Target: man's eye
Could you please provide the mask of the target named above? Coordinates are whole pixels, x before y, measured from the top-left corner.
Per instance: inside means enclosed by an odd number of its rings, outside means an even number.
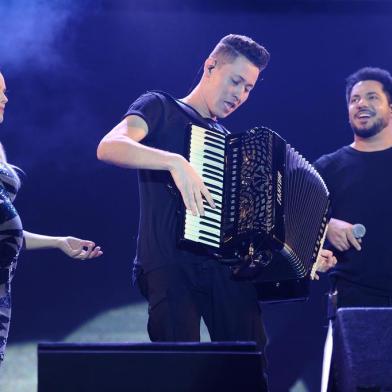
[[[232,79],[232,83],[235,85],[238,85],[240,82],[236,80]]]

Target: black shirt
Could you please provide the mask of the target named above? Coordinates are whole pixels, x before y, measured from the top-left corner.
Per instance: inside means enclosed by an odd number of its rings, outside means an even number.
[[[331,194],[332,217],[354,224],[361,223],[366,227],[366,233],[361,246],[363,250],[359,251],[352,248],[344,252],[334,250],[339,262],[331,272],[331,277],[339,277],[361,286],[377,293],[390,295],[392,291],[392,206],[391,202],[392,188],[392,148],[375,152],[359,152],[348,145],[331,154],[322,156],[315,162],[315,166],[324,179]]]
[[[170,173],[166,170],[138,170],[140,207],[139,229],[135,264],[142,266],[144,272],[172,263],[204,259],[206,255],[199,255],[179,248],[178,244],[180,223],[183,201],[173,181]],[[140,142],[148,146],[185,156],[187,139],[191,122],[205,127],[210,125],[219,126],[212,120],[203,118],[191,108],[187,111],[175,100],[166,94],[159,92],[148,92],[138,98],[130,107],[125,116],[136,115],[144,119],[148,127],[148,135]],[[192,117],[188,114],[192,110]]]

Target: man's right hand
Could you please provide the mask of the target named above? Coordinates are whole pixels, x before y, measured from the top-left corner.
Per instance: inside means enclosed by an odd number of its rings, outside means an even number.
[[[329,223],[327,233],[327,239],[336,249],[340,251],[344,251],[348,250],[351,246],[360,252],[361,248],[361,240],[354,237],[352,230],[353,225],[347,222],[340,220],[332,218]]]
[[[182,196],[186,209],[190,210],[194,216],[200,215],[204,215],[203,198],[204,197],[212,208],[216,208],[211,195],[200,176],[186,159],[180,155],[173,155],[172,165],[170,172],[174,181]]]

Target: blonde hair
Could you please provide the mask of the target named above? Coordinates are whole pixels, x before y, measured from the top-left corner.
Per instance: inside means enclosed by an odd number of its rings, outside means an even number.
[[[1,142],[0,143],[0,162],[3,163],[7,163],[7,161],[5,151],[3,146]]]
[[[1,163],[6,166],[6,168],[10,171],[13,176],[15,180],[16,192],[20,187],[21,183],[19,175],[18,176],[17,170],[21,171],[23,174],[23,171],[17,167],[8,163],[6,155],[5,150],[1,142],[0,143],[0,163]],[[4,78],[3,74],[0,71],[0,75]]]
[[[6,155],[5,150],[1,142],[0,143],[0,163],[3,163],[14,176],[15,177],[17,190],[19,189],[21,185],[21,181],[19,176],[16,170],[22,170],[17,167],[8,163]]]

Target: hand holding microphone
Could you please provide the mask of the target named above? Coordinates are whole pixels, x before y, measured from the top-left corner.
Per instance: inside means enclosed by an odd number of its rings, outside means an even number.
[[[345,251],[353,247],[358,251],[362,250],[361,249],[361,241],[367,231],[364,225],[359,223],[353,225],[347,222],[340,220],[332,218],[329,223],[328,227],[327,236],[328,241],[339,251]]]
[[[332,218],[330,221],[328,226],[327,237],[330,243],[337,249],[341,251],[349,250],[352,245],[358,251],[362,250],[360,244],[366,232],[366,229],[364,225],[358,223],[353,225],[344,221]],[[313,265],[310,275],[311,280],[319,280],[318,272],[326,272],[335,266],[338,261],[331,251],[322,249],[316,261]]]

